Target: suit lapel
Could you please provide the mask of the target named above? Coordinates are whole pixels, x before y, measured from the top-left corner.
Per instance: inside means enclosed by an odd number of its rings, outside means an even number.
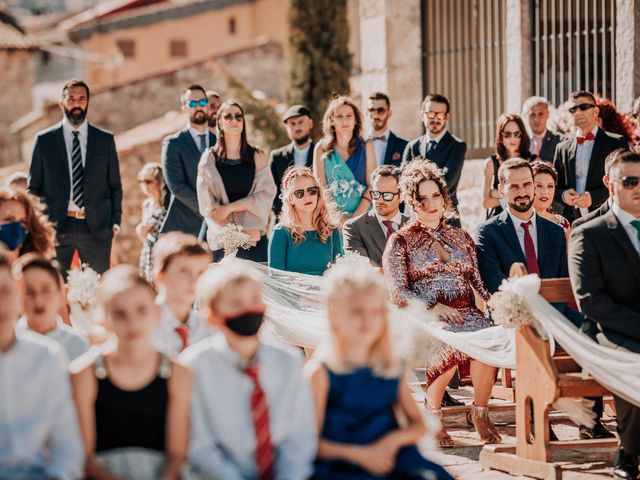
[[[549,237],[550,233],[547,228],[548,226],[538,214],[536,217],[537,239],[537,256],[538,266],[542,274],[545,256],[547,252],[547,244]]]
[[[307,159],[306,166],[310,168],[314,167],[313,166],[313,157],[315,146],[314,142],[311,142],[309,150],[307,154]]]
[[[216,145],[217,139],[216,135],[210,131],[209,132],[209,145],[210,147],[214,147]]]
[[[294,165],[294,147],[293,143],[290,143],[287,148],[285,154],[286,165],[285,170],[290,167]]]
[[[611,231],[612,235],[624,252],[625,255],[629,261],[629,267],[633,272],[639,282],[640,282],[640,256],[634,247],[625,230],[612,210],[609,210],[606,214],[606,221],[608,226]]]
[[[498,225],[500,226],[500,230],[509,245],[520,261],[526,264],[526,260],[518,239],[515,229],[515,227],[507,211],[503,211],[499,216],[499,220]]]
[[[386,165],[390,164],[393,151],[393,145],[395,142],[395,135],[390,131],[386,147],[385,156],[384,160],[382,164]]]
[[[189,131],[188,128],[185,128],[180,135],[185,146],[197,160],[196,163],[198,163],[201,155],[199,149]]]
[[[448,147],[448,146],[453,139],[452,135],[447,131],[436,145],[435,149],[431,155],[431,159],[437,164],[440,169],[445,165],[441,165],[438,161],[442,154]]]
[[[69,163],[70,159],[69,160],[64,136],[62,124],[61,123],[59,128],[56,132],[56,145],[59,156],[60,162],[62,167],[66,173],[66,178],[69,179],[70,177]]]
[[[594,143],[588,169],[586,184],[589,185],[593,182],[590,181],[594,174],[602,154],[604,148],[604,144],[606,140],[606,135],[602,129],[598,128],[598,129]]]
[[[575,188],[576,184],[576,176],[575,172],[576,164],[576,157],[577,141],[574,135],[569,142],[567,150],[567,164],[568,162],[567,171],[567,183],[571,188]]]
[[[386,235],[376,217],[374,212],[370,211],[367,216],[366,224],[369,231],[376,245],[381,246],[381,251],[383,251],[386,243]]]
[[[87,187],[90,187],[91,183],[89,179],[92,170],[94,166],[92,159],[94,158],[95,144],[96,139],[94,127],[90,124],[88,124],[87,135],[87,140],[86,155],[84,167],[83,186],[85,192],[87,191]]]

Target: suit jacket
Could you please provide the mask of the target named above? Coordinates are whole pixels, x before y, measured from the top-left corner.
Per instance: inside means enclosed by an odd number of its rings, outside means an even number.
[[[492,293],[496,292],[504,279],[508,278],[511,266],[516,262],[520,262],[526,265],[526,259],[517,237],[515,227],[507,211],[503,211],[497,216],[486,221],[479,226],[476,232],[476,241],[480,274],[488,290]],[[568,277],[568,272],[565,235],[562,227],[537,215],[536,219],[537,237],[537,257],[541,278],[551,278]]]
[[[89,124],[88,128],[86,153],[83,182],[86,219],[91,234],[99,238],[111,238],[113,225],[120,225],[122,212],[122,190],[119,166],[113,134]],[[28,191],[42,199],[46,206],[46,211],[49,217],[55,223],[58,233],[63,229],[67,216],[71,184],[68,156],[61,122],[37,134],[29,171]]]
[[[593,219],[603,215],[610,210],[609,203],[607,200],[601,206],[585,215],[578,218],[571,223],[571,228],[574,229],[580,226]]]
[[[278,216],[280,215],[282,208],[282,201],[280,197],[282,180],[285,172],[288,168],[294,165],[294,142],[272,151],[270,155],[270,166],[274,181],[277,187],[277,193],[273,203],[273,212]],[[307,156],[306,166],[312,169],[313,163],[313,154],[315,146],[315,142],[312,142],[308,151]]]
[[[548,129],[543,140],[539,153],[538,158],[545,161],[549,162],[553,162],[556,148],[558,144],[561,140],[560,136],[551,132]]]
[[[586,185],[586,190],[591,194],[592,204],[588,211],[595,210],[606,201],[609,195],[607,188],[603,185],[604,165],[606,155],[619,148],[628,148],[628,144],[622,136],[598,129],[593,148],[588,170]],[[556,191],[556,201],[561,202],[564,207],[562,214],[571,222],[580,216],[575,208],[562,203],[562,195],[565,191],[576,187],[576,175],[575,168],[577,141],[575,136],[562,140],[557,146],[553,162],[558,174],[558,179]]]
[[[437,145],[434,151],[430,153],[429,157],[438,167],[445,170],[444,177],[450,193],[453,205],[457,207],[457,188],[461,175],[467,147],[466,142],[452,135],[448,130]],[[410,162],[414,157],[419,156],[427,158],[428,138],[424,135],[415,139],[408,143],[404,151],[403,160],[403,166]]]
[[[197,169],[201,154],[187,126],[183,130],[164,139],[161,155],[161,161],[163,168],[165,181],[170,194],[165,219],[160,231],[164,233],[175,231],[180,231],[197,236],[200,231],[203,220],[199,213],[196,185]],[[209,131],[209,146],[214,146],[216,142],[216,136]]]
[[[640,354],[640,267],[640,256],[633,246],[627,234],[612,210],[573,230],[570,238],[569,253],[569,271],[574,292],[583,313],[605,336],[608,341]]]
[[[397,136],[390,130],[389,134],[383,162],[377,162],[381,165],[391,165],[400,167],[402,163],[402,157],[407,144],[408,144],[408,140]]]
[[[360,215],[345,222],[343,226],[344,246],[345,250],[353,251],[361,255],[369,258],[373,266],[378,267],[382,267],[382,257],[387,242],[386,233],[378,221],[374,209]],[[404,226],[409,221],[409,217],[402,215],[400,226]]]

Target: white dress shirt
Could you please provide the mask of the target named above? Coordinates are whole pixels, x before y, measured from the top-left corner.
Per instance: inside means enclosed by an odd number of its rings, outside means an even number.
[[[621,208],[617,203],[613,202],[611,209],[623,227],[636,251],[640,254],[640,242],[638,230],[630,223],[635,220],[640,220]]]
[[[398,210],[395,216],[391,220],[395,231],[399,231],[402,219],[402,215],[399,210]],[[375,215],[385,235],[389,235],[388,229],[382,222],[388,220],[380,216],[376,211]]]
[[[209,131],[206,127],[205,130],[201,132],[195,128],[189,123],[188,126],[188,130],[192,137],[198,150],[200,150],[201,139],[201,135],[204,135],[205,141],[205,150],[209,148]]]
[[[294,165],[297,167],[305,167],[307,164],[308,153],[311,146],[311,142],[308,143],[306,147],[302,148],[298,148],[294,141],[293,149],[294,157]]]
[[[436,142],[436,146],[447,132],[447,128],[444,128],[437,136],[433,137],[427,129],[427,131],[425,135],[427,139],[427,145],[429,141],[434,141]]]
[[[247,361],[230,348],[224,335],[220,334],[206,339],[187,349],[180,357],[180,362],[190,368],[194,376],[191,410],[191,429],[189,447],[189,462],[193,469],[203,477],[228,480],[256,479],[256,442],[251,407],[251,396],[254,389],[253,381],[242,370],[248,366]],[[311,474],[317,446],[317,429],[310,387],[302,375],[302,358],[277,347],[261,344],[254,359],[258,365],[259,380],[268,404],[270,432],[275,456],[274,479],[300,480],[307,479]]]
[[[0,478],[25,479],[56,478],[62,480],[76,480],[82,476],[84,461],[84,449],[72,396],[66,356],[59,344],[41,335],[16,329],[17,339],[8,351],[0,353]]]
[[[593,141],[585,141],[582,145],[576,144],[576,159],[575,164],[576,186],[576,192],[580,194],[585,193],[590,162],[595,140]],[[579,211],[581,215],[585,215],[589,212],[588,208],[582,208],[576,207]],[[597,126],[590,132],[596,137],[598,132],[598,128]],[[576,132],[576,136],[584,136],[579,129]]]
[[[59,316],[56,319],[57,324],[55,328],[44,335],[50,338],[61,344],[65,351],[70,362],[89,350],[89,342],[84,338],[76,333],[72,328],[65,324]],[[24,331],[30,330],[25,316],[18,321],[18,328]]]
[[[68,211],[80,212],[85,210],[77,206],[73,201],[73,190],[71,187],[73,184],[73,178],[72,173],[73,169],[72,162],[73,140],[73,131],[79,131],[78,137],[80,145],[83,168],[86,164],[87,143],[88,135],[88,123],[86,119],[79,127],[73,127],[65,116],[62,121],[63,134],[66,147],[70,181]]]
[[[377,165],[380,166],[384,163],[390,132],[388,128],[386,131],[379,135],[372,132],[371,136],[375,152]],[[382,140],[374,140],[373,137],[384,137],[384,141]]]
[[[531,217],[527,220],[523,221],[513,215],[509,209],[508,213],[513,223],[523,254],[525,254],[524,233],[524,229],[522,226],[523,223],[531,222],[531,224],[528,228],[533,241],[536,258],[538,257],[537,232],[537,216],[534,210]]]
[[[162,314],[160,323],[152,335],[152,341],[156,349],[172,358],[176,357],[182,350],[182,339],[175,329],[181,326],[186,326],[188,329],[188,345],[192,345],[197,342],[212,335],[217,332],[213,328],[207,325],[201,317],[199,313],[193,310],[189,312],[188,319],[184,325],[166,305],[158,303],[161,307]]]

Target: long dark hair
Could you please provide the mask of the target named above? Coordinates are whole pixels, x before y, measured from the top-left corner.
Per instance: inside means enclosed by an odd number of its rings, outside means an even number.
[[[217,140],[214,151],[217,161],[223,163],[228,159],[226,149],[226,143],[224,135],[224,131],[220,128],[222,116],[223,112],[228,108],[234,106],[238,108],[242,114],[243,118],[243,126],[241,134],[241,146],[240,150],[241,160],[244,163],[250,163],[254,162],[254,155],[258,149],[250,144],[247,139],[246,126],[246,119],[243,107],[241,105],[237,100],[230,99],[221,104],[218,110],[216,122]]]
[[[530,140],[524,124],[520,116],[515,114],[502,114],[499,119],[497,125],[495,141],[496,151],[499,160],[502,161],[509,159],[508,152],[504,144],[502,136],[508,122],[515,122],[521,134],[518,157],[529,160],[531,156],[530,149]]]
[[[346,96],[338,96],[331,101],[323,117],[323,137],[325,156],[331,155],[335,149],[337,142],[337,138],[335,128],[332,123],[333,116],[337,108],[346,105],[352,108],[355,119],[355,123],[352,137],[349,143],[348,150],[349,156],[353,155],[356,150],[357,146],[363,142],[362,131],[362,116],[360,110],[352,99]]]

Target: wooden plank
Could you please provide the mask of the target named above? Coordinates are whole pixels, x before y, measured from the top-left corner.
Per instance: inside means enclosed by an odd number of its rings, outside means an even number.
[[[513,475],[523,475],[543,480],[561,480],[561,468],[555,464],[525,459],[510,453],[506,453],[491,451],[490,446],[486,446],[481,450],[479,459],[480,463],[483,468],[489,468],[507,472]]]

